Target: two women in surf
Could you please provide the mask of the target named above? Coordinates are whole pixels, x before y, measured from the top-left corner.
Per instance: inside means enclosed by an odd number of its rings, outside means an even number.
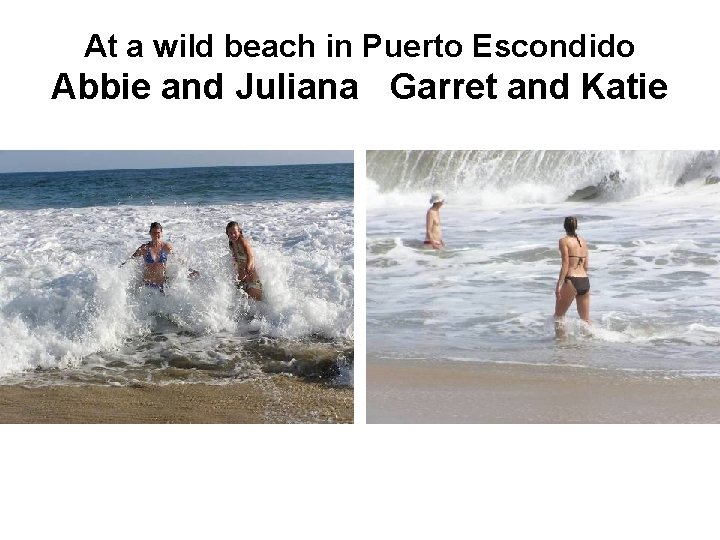
[[[230,221],[225,228],[229,241],[229,245],[234,264],[234,274],[236,286],[241,289],[251,298],[258,301],[262,299],[262,285],[255,267],[255,255],[249,241],[243,234],[241,227],[236,221]],[[141,258],[143,263],[143,282],[145,286],[163,291],[167,281],[166,269],[170,256],[174,254],[173,246],[169,243],[162,240],[163,232],[162,224],[154,221],[150,226],[150,241],[137,248],[130,258]],[[190,278],[194,278],[200,276],[196,270],[188,269]]]

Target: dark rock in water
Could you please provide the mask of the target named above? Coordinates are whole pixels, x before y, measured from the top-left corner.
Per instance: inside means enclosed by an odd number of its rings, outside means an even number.
[[[269,362],[262,367],[264,371],[272,373],[289,373],[297,376],[309,378],[330,378],[338,375],[339,369],[337,353],[327,353],[325,354],[298,354],[284,362],[273,361]]]
[[[598,187],[591,185],[576,191],[569,197],[567,199],[568,202],[576,201],[589,200],[597,198],[600,194]]]
[[[177,354],[178,355],[173,355],[166,360],[169,366],[174,368],[189,369],[195,367],[191,359],[185,356]]]
[[[621,176],[619,171],[614,171],[601,180],[598,186],[599,191],[605,194],[615,191],[617,188],[625,183],[625,179]]]
[[[606,176],[599,182],[597,186],[591,185],[575,191],[567,200],[568,202],[590,200],[598,198],[612,193],[618,190],[619,187],[625,184],[625,180],[621,175],[619,171],[614,171]]]
[[[685,169],[682,174],[677,180],[675,186],[681,186],[689,181],[699,179],[711,172],[717,160],[717,155],[716,151],[701,151],[695,156]]]
[[[252,354],[262,359],[276,362],[289,361],[292,359],[292,355],[287,350],[277,343],[271,342],[265,343],[258,343],[252,346]]]
[[[122,360],[112,360],[107,363],[108,368],[109,367],[116,368],[121,368],[126,367],[128,366],[127,362],[126,362]]]
[[[269,362],[263,366],[263,370],[267,373],[286,373],[306,378],[331,378],[339,375],[339,367],[337,363],[334,359],[324,358],[315,360],[294,360],[289,363],[275,362]]]
[[[340,374],[341,366],[351,365],[353,361],[353,353],[352,349],[339,348],[327,343],[316,343],[285,343],[277,350],[270,354],[268,348],[263,351],[267,360],[262,365],[262,369],[267,373],[286,373],[305,378],[314,379],[332,379]]]
[[[317,358],[295,359],[291,364],[292,372],[296,375],[304,377],[312,377],[328,378],[337,376],[339,373],[339,368],[336,357],[325,357],[323,358]]]
[[[715,175],[711,175],[706,178],[705,183],[706,185],[710,185],[720,183],[720,176]]]

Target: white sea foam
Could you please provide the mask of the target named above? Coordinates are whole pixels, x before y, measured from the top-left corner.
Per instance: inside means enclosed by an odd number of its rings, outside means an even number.
[[[488,207],[502,207],[536,203],[541,204],[562,202],[579,190],[592,186],[600,188],[598,193],[603,200],[622,200],[643,195],[662,194],[673,190],[677,184],[704,180],[709,176],[720,174],[720,154],[716,152],[664,151],[651,152],[631,151],[424,151],[388,152],[368,152],[367,161],[368,178],[372,180],[368,185],[368,205],[374,208],[384,203],[406,205],[426,200],[431,190],[442,189],[453,204],[466,203]]]

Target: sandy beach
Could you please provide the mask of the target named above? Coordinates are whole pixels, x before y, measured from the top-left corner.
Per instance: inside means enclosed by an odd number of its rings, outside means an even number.
[[[393,360],[391,364],[369,358],[367,368],[367,423],[711,423],[720,422],[720,379],[679,377],[555,366],[539,366],[470,362]]]
[[[0,386],[0,423],[261,423],[353,423],[353,389],[303,381],[282,374],[267,378],[223,385],[191,384],[152,385],[132,387],[98,386],[48,386],[32,388],[20,386]]]

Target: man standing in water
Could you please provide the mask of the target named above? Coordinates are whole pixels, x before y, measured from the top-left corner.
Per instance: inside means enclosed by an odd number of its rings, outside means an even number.
[[[445,246],[442,238],[442,234],[439,209],[443,206],[445,199],[444,193],[438,191],[431,194],[430,202],[433,206],[427,211],[426,220],[426,238],[423,244],[437,250]]]

